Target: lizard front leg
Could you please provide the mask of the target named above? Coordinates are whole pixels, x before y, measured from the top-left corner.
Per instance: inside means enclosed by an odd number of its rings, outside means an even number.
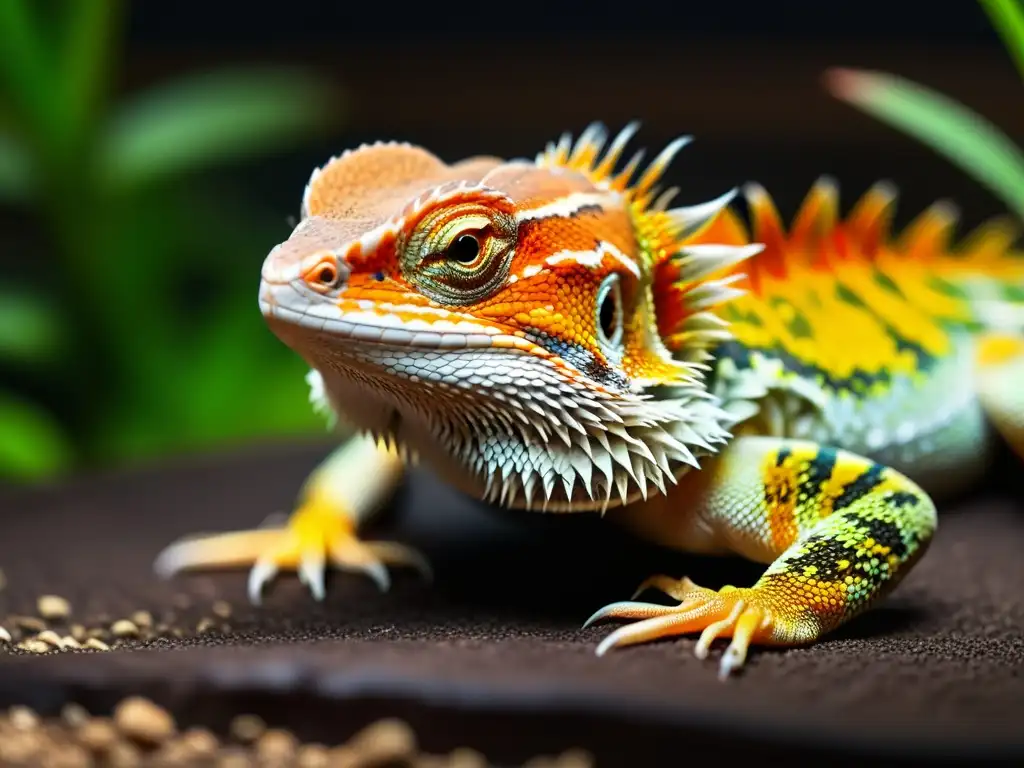
[[[282,568],[294,569],[317,600],[324,597],[324,571],[328,563],[341,569],[366,573],[384,590],[389,586],[388,564],[413,566],[429,575],[427,561],[415,550],[394,542],[364,542],[358,536],[358,530],[394,489],[402,476],[403,463],[395,451],[380,447],[369,437],[359,436],[351,439],[333,452],[310,474],[303,487],[297,506],[284,526],[189,537],[169,545],[157,558],[155,568],[164,578],[185,570],[250,566],[249,595],[254,604],[259,602],[263,586]]]
[[[743,665],[750,645],[797,645],[815,641],[889,593],[925,551],[936,529],[937,517],[933,502],[917,485],[903,475],[860,456],[804,441],[755,436],[738,438],[723,454],[683,480],[673,497],[674,505],[693,505],[693,518],[678,510],[676,520],[687,519],[688,537],[699,535],[701,550],[731,552],[770,566],[751,588],[724,587],[717,591],[658,575],[640,586],[659,588],[680,602],[673,606],[634,602],[615,603],[597,611],[586,624],[607,618],[639,620],[612,632],[597,649],[600,655],[612,647],[701,632],[694,652],[703,659],[716,637],[732,636],[719,666],[723,677]]]

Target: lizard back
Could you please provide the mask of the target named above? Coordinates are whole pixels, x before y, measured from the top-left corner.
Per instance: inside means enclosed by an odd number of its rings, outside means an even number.
[[[823,178],[812,188],[787,232],[769,195],[758,186],[747,187],[750,231],[733,211],[727,211],[699,236],[718,242],[761,242],[765,250],[742,263],[744,295],[718,308],[734,336],[715,347],[711,387],[741,422],[734,431],[795,437],[843,447],[915,475],[936,492],[959,486],[985,466],[991,434],[975,390],[973,372],[977,355],[998,354],[997,343],[982,336],[993,331],[1019,332],[1024,323],[1024,259],[1010,248],[1018,232],[1009,218],[990,220],[957,244],[953,240],[957,211],[942,201],[923,212],[896,236],[890,231],[896,191],[887,183],[871,188],[843,219],[838,216],[838,193],[832,181]]]

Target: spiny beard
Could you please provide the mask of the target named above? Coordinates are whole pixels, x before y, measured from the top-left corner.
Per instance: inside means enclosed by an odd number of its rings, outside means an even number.
[[[516,360],[517,386],[488,385],[469,388],[438,382],[418,382],[419,392],[430,397],[428,408],[410,399],[403,407],[413,406],[427,420],[435,440],[477,480],[485,501],[499,505],[549,511],[602,511],[647,495],[655,489],[664,494],[683,472],[699,467],[699,458],[715,453],[729,438],[730,417],[697,381],[663,388],[656,395],[601,392],[558,376],[554,370],[526,353]],[[395,435],[381,430],[375,437],[394,448],[402,448]]]

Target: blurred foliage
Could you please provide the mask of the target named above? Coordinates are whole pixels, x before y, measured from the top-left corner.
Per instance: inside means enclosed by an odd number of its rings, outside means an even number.
[[[0,283],[0,374],[8,384],[0,393],[0,477],[24,480],[47,477],[77,467],[156,455],[247,437],[309,430],[323,424],[308,406],[303,363],[266,329],[255,305],[261,258],[287,231],[281,214],[261,210],[236,189],[225,189],[195,175],[229,161],[245,162],[283,150],[331,126],[339,94],[305,74],[284,69],[227,71],[185,77],[118,101],[113,95],[118,73],[115,60],[125,15],[121,0],[1,0],[0,13],[0,204],[35,224],[42,244],[25,245],[0,232],[3,263],[20,267]]]
[[[915,138],[947,158],[1002,200],[1018,216],[1024,219],[1024,152],[997,127],[962,104],[915,82],[891,74],[835,68],[828,73],[828,86],[834,95]],[[1019,0],[981,0],[981,5],[997,30],[1020,72],[1024,75],[1024,10]]]

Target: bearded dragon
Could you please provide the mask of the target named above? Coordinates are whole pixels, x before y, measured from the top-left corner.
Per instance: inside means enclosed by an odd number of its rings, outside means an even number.
[[[634,123],[612,137],[596,122],[575,140],[567,133],[531,160],[477,156],[449,165],[422,147],[393,142],[364,145],[335,157],[313,173],[303,194],[300,222],[263,262],[258,304],[271,330],[308,363],[312,401],[356,433],[310,474],[287,524],[181,539],[165,548],[155,566],[165,577],[186,569],[249,566],[252,601],[280,569],[294,569],[316,599],[323,598],[326,566],[367,573],[386,589],[389,566],[430,567],[420,553],[399,543],[362,540],[359,529],[389,496],[409,461],[419,461],[464,493],[503,507],[558,513],[601,513],[628,533],[680,551],[739,556],[768,566],[753,586],[712,589],[660,574],[641,584],[668,594],[675,603],[615,602],[590,618],[625,620],[596,650],[697,633],[696,656],[706,658],[715,638],[730,638],[718,666],[723,677],[744,665],[750,647],[811,644],[889,594],[927,550],[938,526],[935,499],[977,480],[999,435],[1024,452],[1024,388],[1012,386],[1024,373],[1020,284],[1024,264],[1011,249],[1016,232],[1007,220],[993,219],[954,249],[955,210],[943,201],[926,210],[897,238],[890,231],[895,189],[879,182],[842,218],[835,183],[819,178],[788,229],[765,189],[750,183],[703,204],[670,207],[678,189],[660,189],[663,172],[690,137],[676,139],[643,168],[641,152],[621,163]],[[732,205],[745,199],[750,224]]]

